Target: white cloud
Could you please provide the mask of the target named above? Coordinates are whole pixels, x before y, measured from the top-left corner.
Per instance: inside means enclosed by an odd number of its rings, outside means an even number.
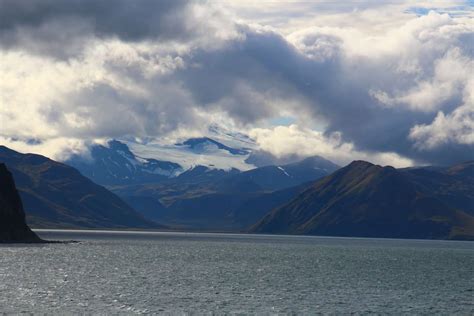
[[[88,156],[88,143],[81,139],[67,138],[53,138],[38,142],[34,140],[14,139],[0,136],[0,144],[8,147],[13,150],[24,153],[33,153],[43,155],[58,161],[62,161],[74,154],[80,154],[86,157]],[[94,142],[100,142],[100,140],[94,140]]]
[[[115,19],[128,2],[123,0],[111,13],[90,0],[84,16],[69,7],[54,8],[55,1],[45,1],[49,13],[41,17],[41,23],[35,26],[11,15],[5,16],[7,28],[0,36],[11,41],[0,47],[0,141],[20,148],[19,141],[13,143],[7,139],[41,139],[41,147],[24,144],[21,150],[36,150],[57,157],[69,146],[77,149],[76,140],[86,144],[90,139],[128,136],[172,139],[200,133],[212,122],[250,128],[262,147],[278,155],[285,155],[294,150],[305,155],[320,154],[340,162],[361,159],[404,166],[416,161],[441,161],[430,150],[448,143],[461,146],[466,157],[472,143],[472,103],[467,95],[472,88],[473,40],[473,16],[455,1],[429,2],[398,1],[389,3],[378,1],[338,3],[324,1],[283,3],[243,1],[183,3],[186,9],[177,15],[173,2],[164,4],[170,11],[177,23],[161,24],[144,8],[136,7],[130,14],[130,30]],[[270,120],[279,116],[291,116],[298,125],[293,127],[261,128]],[[69,12],[76,17],[65,22],[63,12]],[[104,16],[97,25],[85,23]],[[314,125],[327,133],[313,131]],[[279,133],[284,142],[277,139]]]
[[[422,111],[431,112],[437,110],[450,99],[462,95],[467,88],[468,82],[472,77],[472,71],[474,64],[472,59],[462,54],[460,49],[456,47],[448,50],[444,56],[438,59],[433,62],[433,75],[423,80],[419,80],[414,87],[402,92],[398,92],[398,96],[390,97],[385,91],[373,91],[373,96],[382,103],[388,106],[405,106],[414,111]]]
[[[294,124],[289,126],[281,126],[265,129],[257,128],[250,131],[250,136],[254,138],[260,148],[273,154],[278,158],[282,158],[286,156],[297,155],[301,157],[307,157],[317,155],[324,157],[339,164],[344,165],[354,160],[368,160],[374,163],[399,167],[403,167],[412,166],[414,162],[409,159],[392,152],[366,152],[357,150],[353,143],[342,142],[340,134],[336,132],[327,136],[320,132],[309,129],[303,128]]]
[[[185,66],[182,58],[160,47],[144,44],[132,45],[117,41],[96,42],[94,46],[88,48],[81,57],[65,61],[37,56],[17,51],[0,52],[0,72],[2,76],[0,83],[0,118],[2,125],[0,132],[3,136],[34,138],[117,136],[121,134],[136,133],[138,137],[150,132],[165,131],[176,127],[176,119],[170,118],[172,114],[180,114],[179,119],[185,122],[186,116],[192,121],[193,111],[189,94],[174,82],[161,82],[158,78]],[[155,128],[150,120],[156,123]],[[187,104],[191,109],[186,109]]]
[[[472,75],[465,89],[463,99],[464,103],[448,114],[439,111],[433,121],[429,124],[419,124],[411,128],[409,136],[415,143],[416,147],[422,150],[429,150],[447,144],[457,144],[474,145],[474,79]],[[470,154],[474,157],[474,151]]]
[[[424,150],[432,149],[444,144],[455,143],[470,145],[474,144],[474,105],[469,106],[465,105],[456,109],[450,114],[446,115],[442,112],[439,112],[433,122],[429,124],[415,125],[410,132],[410,138],[414,140],[417,147]]]
[[[430,156],[431,150],[445,145],[464,146],[462,159],[472,159],[474,148],[469,148],[472,144],[472,102],[462,101],[472,90],[472,84],[474,64],[472,47],[474,25],[472,15],[454,15],[432,11],[419,17],[404,13],[399,20],[400,13],[389,14],[386,7],[375,12],[371,9],[360,12],[339,14],[339,18],[345,15],[351,23],[336,25],[326,21],[311,27],[299,29],[287,35],[288,40],[302,53],[319,63],[337,60],[344,79],[349,81],[349,86],[365,89],[366,93],[372,98],[372,104],[359,102],[355,91],[347,92],[353,95],[352,106],[348,106],[347,116],[362,110],[369,118],[376,112],[370,107],[378,103],[385,117],[375,116],[376,121],[360,122],[360,126],[353,128],[356,123],[343,120],[330,130],[340,130],[344,138],[351,138],[353,130],[361,134],[362,139],[353,138],[353,142],[357,144],[373,137],[376,141],[377,147],[384,143],[379,140],[392,135],[406,135],[405,141],[412,142],[415,148],[408,152],[401,153],[422,160],[426,159],[457,160],[448,154],[437,151]],[[398,151],[397,146],[407,148],[401,138],[392,144],[393,151]],[[403,128],[413,122],[403,134],[396,128]],[[337,14],[330,13],[330,21],[337,20]],[[373,22],[372,28],[367,28],[367,22]],[[327,104],[326,106],[339,107],[339,104]],[[379,126],[379,131],[372,130],[372,126]],[[340,110],[337,117],[345,115]],[[404,113],[404,123],[399,117]],[[329,127],[334,119],[329,118]],[[423,7],[431,8],[426,2]],[[371,136],[375,131],[377,137]],[[433,123],[418,123],[429,121]],[[390,110],[394,115],[390,116]]]

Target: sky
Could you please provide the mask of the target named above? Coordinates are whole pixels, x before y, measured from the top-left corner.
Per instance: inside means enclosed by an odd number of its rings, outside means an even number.
[[[320,155],[342,165],[358,158],[397,167],[427,164],[447,165],[474,159],[474,3],[470,1],[240,1],[68,0],[0,0],[0,143],[23,152],[36,152],[61,161],[73,153],[86,152],[90,144],[112,138],[137,137],[171,142],[191,136],[205,134],[209,125],[215,124],[250,135],[261,149],[279,157]]]

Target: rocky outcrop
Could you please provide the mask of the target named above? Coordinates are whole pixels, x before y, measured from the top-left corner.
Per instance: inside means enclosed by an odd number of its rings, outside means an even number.
[[[3,163],[0,163],[0,243],[27,242],[43,242],[27,225],[25,219],[25,215],[22,203],[14,182],[12,175]]]

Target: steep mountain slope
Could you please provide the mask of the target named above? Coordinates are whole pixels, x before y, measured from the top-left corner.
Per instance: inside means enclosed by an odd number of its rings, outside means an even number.
[[[145,219],[117,196],[106,189],[94,183],[82,175],[75,169],[42,156],[33,154],[21,154],[0,145],[0,162],[5,163],[12,173],[25,207],[28,223],[37,227],[132,227],[143,228],[156,226]]]
[[[127,145],[115,140],[110,140],[106,146],[97,144],[91,147],[90,152],[90,157],[86,157],[75,155],[69,158],[65,163],[81,171],[81,173],[98,183],[104,185],[110,185],[140,183],[159,182],[168,178],[176,176],[184,171],[179,164],[167,161],[162,161],[150,158],[142,158],[137,156],[131,152]]]
[[[30,229],[26,224],[25,215],[20,197],[16,189],[13,178],[11,174],[3,163],[0,163],[0,243],[9,242],[41,242],[41,239],[33,232]]]
[[[300,193],[310,187],[313,182],[308,182],[299,185],[277,191],[261,193],[251,196],[246,199],[234,209],[232,209],[229,215],[238,226],[239,229],[248,229],[253,224],[276,207],[285,204]]]
[[[276,208],[251,228],[251,232],[306,234],[340,236],[418,238],[474,239],[474,200],[472,196],[474,184],[469,178],[469,173],[459,166],[438,170],[430,168],[422,168],[397,170],[392,167],[382,167],[361,161],[356,161],[324,178],[283,206]],[[461,201],[453,202],[457,197],[462,197]]]
[[[208,137],[202,137],[198,138],[192,138],[185,141],[181,143],[175,144],[178,146],[186,147],[190,150],[196,153],[204,153],[212,151],[220,150],[224,150],[233,155],[245,155],[249,154],[249,150],[243,149],[237,149],[229,147],[212,139]]]
[[[232,148],[207,137],[189,139],[181,143],[170,145],[165,145],[151,141],[138,142],[133,140],[126,140],[122,141],[114,140],[109,141],[106,145],[97,144],[90,146],[90,155],[74,155],[63,162],[75,168],[94,181],[102,185],[117,185],[141,183],[158,183],[170,179],[175,178],[184,173],[191,174],[198,172],[213,170],[221,171],[246,170],[253,168],[253,166],[244,162],[249,153],[247,149],[239,148]]]
[[[405,175],[417,185],[418,190],[426,195],[433,195],[447,204],[470,214],[474,216],[474,161],[470,161],[447,168],[437,167],[426,167],[403,170]]]

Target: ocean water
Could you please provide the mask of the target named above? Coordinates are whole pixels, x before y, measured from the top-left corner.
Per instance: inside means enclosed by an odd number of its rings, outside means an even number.
[[[0,312],[55,314],[71,313],[150,314],[366,314],[407,314],[474,315],[474,242],[370,239],[182,233],[90,232],[72,231],[39,231],[44,238],[82,241],[74,244],[8,245],[0,246]]]

